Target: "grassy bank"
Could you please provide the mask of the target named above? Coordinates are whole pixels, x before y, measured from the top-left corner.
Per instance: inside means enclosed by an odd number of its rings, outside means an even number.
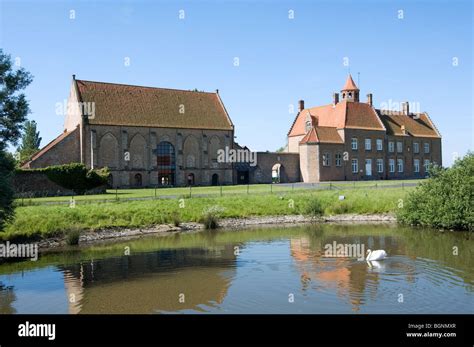
[[[80,195],[74,196],[74,200],[78,203],[84,203],[110,201],[133,199],[149,199],[163,197],[184,197],[205,195],[214,196],[222,196],[248,194],[276,194],[312,190],[370,189],[371,188],[375,189],[387,187],[407,187],[419,184],[422,180],[387,180],[385,181],[379,180],[377,181],[350,181],[311,183],[302,184],[298,183],[292,184],[261,184],[245,185],[219,186],[188,187],[166,188],[118,189],[111,189],[107,190],[106,194],[86,195]],[[50,203],[66,203],[70,201],[71,196],[55,196],[57,197],[17,198],[15,202],[17,206],[21,206],[38,205]]]
[[[219,218],[282,215],[305,214],[306,208],[312,200],[317,199],[321,204],[326,215],[350,213],[365,214],[394,212],[397,208],[399,202],[411,188],[385,188],[387,189],[325,190],[320,191],[310,190],[298,190],[288,193],[282,193],[251,195],[242,194],[231,196],[204,197],[177,199],[158,199],[154,200],[79,204],[72,208],[67,205],[47,205],[20,207],[16,208],[16,217],[6,228],[5,232],[0,235],[3,239],[28,238],[44,238],[64,233],[73,230],[94,230],[113,227],[125,227],[130,228],[149,227],[157,224],[172,223],[178,218],[182,222],[200,222],[204,211],[213,206],[219,206]],[[339,195],[345,195],[345,200],[339,200]]]

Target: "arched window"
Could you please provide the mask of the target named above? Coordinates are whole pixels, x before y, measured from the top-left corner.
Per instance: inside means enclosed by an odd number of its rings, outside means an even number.
[[[174,147],[171,143],[166,141],[163,141],[158,144],[157,148],[154,152],[157,156],[158,182],[159,185],[166,186],[171,186],[175,184],[175,174],[176,168],[175,151]]]
[[[137,173],[134,177],[134,182],[136,187],[141,187],[142,185],[142,175],[139,173]]]

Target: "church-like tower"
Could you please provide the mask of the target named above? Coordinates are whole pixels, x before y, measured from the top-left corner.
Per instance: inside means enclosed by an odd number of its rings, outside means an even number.
[[[360,90],[359,89],[354,82],[350,74],[349,75],[342,90],[341,89],[342,100],[352,101],[355,102],[359,102],[359,94]]]

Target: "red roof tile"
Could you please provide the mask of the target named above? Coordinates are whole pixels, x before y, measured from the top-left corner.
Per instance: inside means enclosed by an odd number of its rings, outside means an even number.
[[[95,103],[95,118],[89,118],[90,124],[135,126],[204,129],[233,130],[233,125],[217,93],[200,92],[129,85],[77,80],[79,95],[82,102],[90,102]]]
[[[335,127],[325,127],[315,126],[306,134],[300,142],[300,144],[309,143],[329,143],[342,144],[343,142],[342,138],[339,135]]]
[[[369,105],[364,103],[352,102],[345,100],[334,106],[332,104],[306,109],[300,112],[289,132],[288,136],[297,136],[305,134],[305,121],[308,110],[312,116],[317,118],[317,124],[322,127],[331,127],[339,129],[346,128],[356,128],[370,130],[378,130],[385,131],[385,127],[378,117],[373,108]]]
[[[343,90],[359,90],[359,88],[358,88],[353,80],[351,75],[349,74],[344,86],[342,89]]]
[[[419,137],[433,137],[437,138],[441,137],[435,126],[426,113],[412,114],[409,116],[400,111],[382,110],[376,110],[380,118],[387,129],[387,133],[390,135],[409,135]],[[405,133],[401,130],[403,125],[405,128]]]
[[[79,130],[76,127],[74,130],[70,131],[65,131],[46,145],[38,152],[34,155],[32,156],[30,160],[26,162],[21,165],[22,168],[28,168],[29,164],[40,157],[67,137]]]

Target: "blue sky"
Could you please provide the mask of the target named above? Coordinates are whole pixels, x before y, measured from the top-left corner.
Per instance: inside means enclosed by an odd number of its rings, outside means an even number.
[[[472,4],[470,0],[427,1],[202,1],[1,1],[0,46],[14,58],[19,57],[23,66],[34,75],[34,81],[26,90],[32,112],[29,118],[37,121],[44,145],[62,132],[64,118],[55,114],[55,105],[67,98],[72,74],[81,79],[183,89],[218,90],[236,127],[237,141],[255,150],[274,150],[285,144],[286,134],[295,116],[288,105],[293,105],[296,113],[298,99],[304,99],[307,107],[331,103],[333,92],[341,90],[350,69],[356,83],[360,72],[361,100],[371,91],[374,95],[374,104],[408,101],[418,103],[421,110],[429,113],[443,136],[443,160],[445,165],[451,165],[454,152],[462,155],[474,147],[472,52],[473,43]],[[184,10],[185,19],[179,19],[180,10]],[[294,10],[294,19],[289,18],[289,10]],[[70,19],[71,10],[75,11],[75,19]],[[345,56],[349,61],[349,66],[343,65]],[[126,67],[125,58],[130,58],[130,65]],[[240,66],[234,66],[236,57]]]

